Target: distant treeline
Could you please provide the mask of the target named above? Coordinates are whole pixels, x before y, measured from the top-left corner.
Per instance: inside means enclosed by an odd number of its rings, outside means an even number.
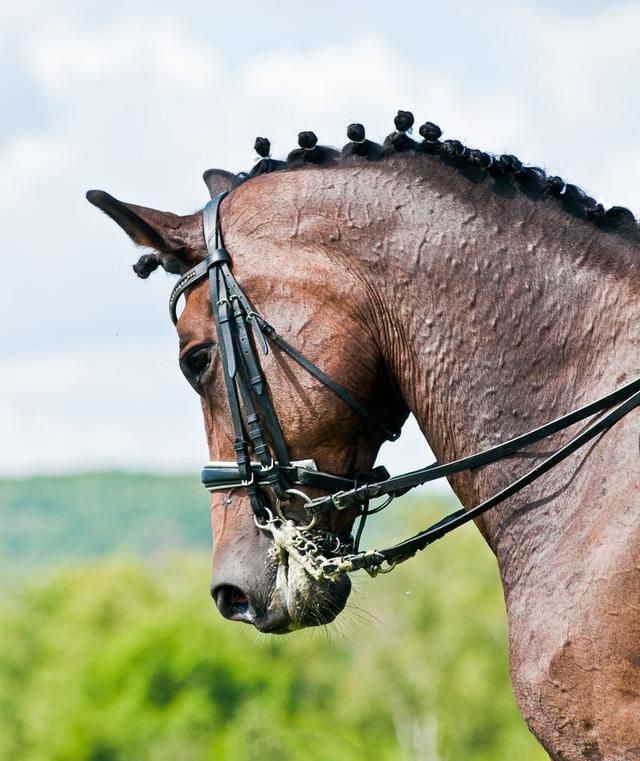
[[[209,597],[209,512],[207,495],[194,478],[115,474],[87,475],[0,482],[0,564],[17,580],[0,588],[0,761],[423,761],[542,761],[546,758],[517,714],[508,680],[506,619],[495,561],[474,526],[468,526],[389,574],[375,579],[357,575],[348,608],[331,627],[280,637],[264,637],[248,627],[222,620]],[[401,538],[452,507],[447,500],[421,497],[398,502],[374,524],[367,546]]]
[[[27,572],[63,563],[67,564],[113,553],[131,554],[146,558],[188,548],[209,549],[211,545],[209,496],[195,475],[175,475],[137,474],[118,472],[100,472],[58,476],[46,476],[0,481],[0,566]],[[366,536],[370,542],[388,541],[393,534],[398,539],[406,535],[405,523],[424,511],[424,497],[398,499],[383,515],[370,520]],[[452,501],[444,497],[429,497],[432,510],[452,510]]]
[[[0,565],[27,570],[109,554],[115,551],[145,556],[189,547],[210,548],[209,497],[195,476],[163,476],[147,474],[109,473],[102,472],[63,476],[47,476],[24,479],[0,480]]]

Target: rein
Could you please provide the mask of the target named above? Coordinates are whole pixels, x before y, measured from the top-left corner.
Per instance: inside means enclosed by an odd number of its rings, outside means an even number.
[[[231,258],[223,245],[218,208],[226,192],[213,197],[203,209],[203,229],[208,252],[205,259],[182,276],[171,293],[169,304],[172,323],[177,324],[177,303],[180,296],[195,283],[207,277],[234,436],[235,462],[210,462],[202,469],[202,482],[209,491],[246,489],[258,528],[271,533],[277,550],[294,556],[312,577],[334,579],[339,575],[363,569],[373,576],[390,570],[440,538],[511,497],[612,426],[640,403],[640,378],[595,401],[528,432],[486,450],[445,464],[435,462],[421,469],[392,478],[381,466],[352,478],[318,471],[313,460],[291,461],[255,347],[267,355],[271,342],[337,395],[373,429],[381,430],[389,441],[398,439],[400,431],[392,430],[362,406],[346,389],[332,379],[278,334],[270,324],[256,313],[231,271]],[[422,484],[460,472],[487,466],[606,410],[606,414],[570,439],[566,444],[501,491],[469,510],[459,509],[419,533],[388,548],[358,552],[358,545],[367,517],[384,508],[393,499]],[[317,516],[330,510],[340,510],[357,506],[361,519],[355,543],[344,543],[338,536],[315,528]],[[300,496],[311,522],[303,527],[286,518],[280,505]],[[332,493],[328,496],[312,499],[295,487],[310,486]],[[264,500],[262,489],[269,489],[275,497],[276,516]],[[386,504],[369,510],[370,499],[387,496]],[[250,450],[254,452],[257,461],[251,461]]]

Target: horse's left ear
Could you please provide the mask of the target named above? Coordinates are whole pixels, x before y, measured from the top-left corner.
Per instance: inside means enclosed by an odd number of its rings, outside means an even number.
[[[102,210],[118,224],[137,245],[153,248],[156,252],[142,256],[134,266],[134,270],[141,278],[145,278],[161,265],[169,273],[181,274],[199,262],[205,254],[201,215],[197,214],[183,216],[122,202],[105,192],[98,190],[89,190],[86,195],[88,201]]]
[[[211,199],[220,193],[231,190],[236,180],[236,175],[227,171],[219,169],[207,169],[203,175],[203,179],[209,191]]]

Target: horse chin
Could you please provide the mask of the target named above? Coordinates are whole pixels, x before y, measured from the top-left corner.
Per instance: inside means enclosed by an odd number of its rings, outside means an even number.
[[[275,583],[268,611],[262,620],[254,620],[254,625],[261,631],[269,633],[288,633],[309,627],[325,625],[333,621],[345,607],[351,588],[351,583],[347,575],[342,575],[335,580],[317,579],[311,576],[295,558],[289,555],[278,557]]]

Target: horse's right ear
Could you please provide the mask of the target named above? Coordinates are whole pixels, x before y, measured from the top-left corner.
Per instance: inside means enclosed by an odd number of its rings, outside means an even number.
[[[222,192],[230,191],[235,183],[237,177],[233,173],[219,169],[207,169],[203,175],[203,179],[209,191],[211,199]]]
[[[152,248],[156,252],[142,256],[134,267],[135,273],[144,279],[161,265],[168,273],[182,274],[201,260],[206,252],[201,251],[204,245],[202,233],[202,223],[200,214],[181,216],[120,201],[104,191],[90,190],[86,195],[88,201],[103,211],[120,226],[137,245]]]

